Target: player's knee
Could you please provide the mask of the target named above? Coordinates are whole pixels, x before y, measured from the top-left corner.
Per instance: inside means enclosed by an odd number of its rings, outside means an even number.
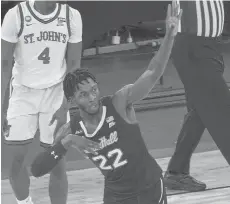
[[[23,166],[23,165],[27,151],[27,147],[23,145],[24,146],[18,146],[14,145],[16,146],[8,146],[9,150],[8,149],[9,153],[8,159],[7,157],[9,163],[9,167],[10,173],[11,175],[17,173]]]
[[[10,157],[8,157],[11,162],[16,162],[16,161],[20,163],[21,162],[23,162],[27,153],[28,148],[27,145],[10,145],[6,148],[8,148],[9,156]]]

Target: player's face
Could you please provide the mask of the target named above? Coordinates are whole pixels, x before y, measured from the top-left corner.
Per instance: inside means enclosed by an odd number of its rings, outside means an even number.
[[[93,115],[91,114],[95,114],[99,112],[100,104],[100,94],[97,83],[95,82],[90,78],[86,79],[88,80],[82,81],[82,83],[78,85],[79,87],[76,92],[75,95],[75,99],[78,106],[81,109],[87,113]]]

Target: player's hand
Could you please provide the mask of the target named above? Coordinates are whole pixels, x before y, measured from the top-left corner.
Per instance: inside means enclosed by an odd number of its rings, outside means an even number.
[[[86,152],[93,154],[93,155],[97,155],[98,154],[97,151],[98,150],[100,149],[100,144],[98,143],[80,136],[72,134],[70,134],[66,137],[68,138],[63,139],[63,141],[67,141],[68,144],[68,141],[71,141],[71,146],[77,149],[84,154],[88,153]]]
[[[55,138],[55,135],[57,135],[57,133],[61,126],[62,126],[66,123],[67,119],[68,108],[67,110],[65,107],[61,106],[53,115],[51,120],[49,124],[50,126],[53,125],[53,124],[56,120],[56,126],[53,134]]]
[[[179,24],[181,19],[182,13],[182,9],[180,9],[178,4],[177,4],[175,0],[174,0],[171,2],[173,3],[168,5],[166,21],[166,34],[167,34],[174,37],[175,36],[177,35],[178,29]]]
[[[8,120],[7,119],[6,114],[2,114],[2,134],[5,138],[9,136],[9,131],[11,126],[8,124]]]

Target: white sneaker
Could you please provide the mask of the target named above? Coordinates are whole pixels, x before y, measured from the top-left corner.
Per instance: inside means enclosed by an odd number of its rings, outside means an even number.
[[[34,204],[31,197],[30,196],[24,200],[20,201],[17,200],[17,203],[20,204]]]

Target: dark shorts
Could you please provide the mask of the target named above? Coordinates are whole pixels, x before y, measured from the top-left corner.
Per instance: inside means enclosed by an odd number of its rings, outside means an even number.
[[[106,198],[108,199],[104,200],[104,204],[167,204],[167,200],[166,191],[163,181],[163,180],[162,176],[159,181],[153,185],[147,188],[143,191],[137,196],[133,197],[120,201],[117,200],[116,197],[112,198]]]

